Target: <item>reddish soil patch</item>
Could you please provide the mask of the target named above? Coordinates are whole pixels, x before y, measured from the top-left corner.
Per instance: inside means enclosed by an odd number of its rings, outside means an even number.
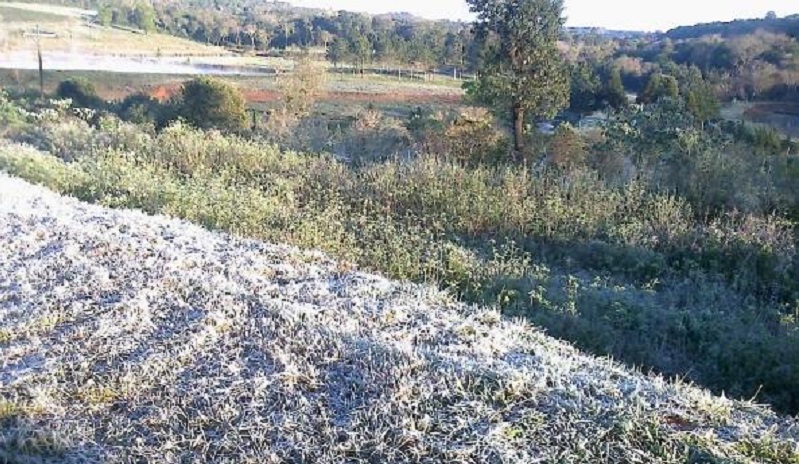
[[[176,84],[172,84],[170,85],[161,85],[155,88],[148,92],[151,97],[156,99],[160,101],[166,101],[174,95],[180,91],[180,85]]]
[[[394,103],[415,104],[430,104],[457,105],[461,103],[462,97],[455,93],[440,93],[425,91],[416,91],[381,93],[355,92],[326,92],[320,99],[325,102],[390,104]],[[274,90],[246,88],[242,91],[246,101],[250,103],[272,103],[280,100],[281,92]],[[181,87],[180,83],[170,83],[149,87],[143,90],[150,96],[164,102],[179,92]]]
[[[456,105],[461,103],[461,97],[456,94],[442,94],[419,92],[370,93],[362,92],[327,92],[321,96],[321,100],[327,102],[362,103],[380,103],[435,104],[449,104]],[[278,101],[281,95],[280,92],[269,90],[253,90],[244,90],[244,95],[246,100],[251,103],[266,103]]]

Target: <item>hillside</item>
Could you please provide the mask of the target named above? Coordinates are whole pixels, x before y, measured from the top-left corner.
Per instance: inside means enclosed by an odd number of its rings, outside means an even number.
[[[750,19],[741,19],[730,21],[681,26],[668,31],[665,36],[672,39],[694,39],[710,35],[718,35],[727,38],[751,34],[761,31],[787,35],[795,38],[799,37],[799,15],[792,15],[782,18],[773,17]]]
[[[22,60],[34,60],[37,47],[37,31],[45,57],[68,53],[74,61],[81,57],[94,55],[166,57],[175,56],[187,57],[230,55],[224,49],[203,44],[197,42],[160,33],[145,34],[129,28],[101,27],[92,22],[93,11],[47,4],[8,2],[0,2],[0,48],[4,55],[0,65],[4,67],[19,67],[11,64]]]
[[[711,462],[711,456],[728,457],[730,462],[794,462],[799,433],[794,424],[756,406],[712,396],[696,388],[640,375],[607,360],[589,357],[523,323],[504,320],[496,312],[458,304],[432,288],[392,282],[376,276],[354,272],[320,254],[213,233],[179,220],[87,205],[2,174],[0,186],[0,338],[0,462],[38,462],[470,462]]]

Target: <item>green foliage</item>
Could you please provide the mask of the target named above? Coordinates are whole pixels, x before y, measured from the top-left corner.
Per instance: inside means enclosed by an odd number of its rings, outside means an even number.
[[[5,132],[12,129],[23,121],[23,117],[19,109],[16,105],[12,104],[8,97],[8,95],[4,90],[0,89],[0,128],[0,135],[5,135]]]
[[[111,26],[113,19],[113,12],[111,8],[107,4],[103,4],[98,7],[96,19],[99,24],[104,27],[108,27]]]
[[[146,94],[140,93],[136,93],[126,97],[120,102],[115,105],[114,111],[122,120],[143,125],[162,126],[168,117],[168,109],[158,101]]]
[[[329,45],[327,52],[327,59],[337,66],[341,63],[345,62],[349,59],[350,55],[348,46],[347,42],[344,38],[338,37]]]
[[[412,113],[406,126],[426,153],[437,154],[449,160],[471,166],[496,166],[504,164],[508,161],[508,143],[505,135],[499,128],[491,113],[482,108],[466,107],[455,113],[446,113],[428,114],[419,109]]]
[[[179,100],[177,113],[182,118],[196,127],[206,129],[213,128],[233,132],[241,131],[247,129],[247,117],[244,97],[236,87],[224,81],[208,77],[198,77],[184,84]]]
[[[563,124],[556,129],[555,133],[549,143],[549,159],[552,166],[563,172],[570,172],[585,166],[587,157],[587,149],[586,144],[572,126],[568,124]]]
[[[592,66],[588,63],[582,62],[572,67],[571,72],[570,110],[580,113],[590,113],[601,108],[602,98],[602,85],[599,77]]]
[[[650,78],[642,94],[639,95],[638,100],[639,103],[648,104],[655,103],[664,98],[678,99],[679,95],[679,85],[677,80],[674,76],[666,75],[659,73],[655,73]]]
[[[683,91],[683,95],[685,100],[686,108],[694,117],[697,121],[703,124],[710,121],[718,119],[720,115],[720,103],[713,86],[705,80],[698,69],[693,68],[688,80]]]
[[[560,53],[557,48],[557,43],[564,21],[562,0],[525,0],[518,2],[508,2],[501,0],[469,0],[471,10],[477,14],[477,35],[484,40],[493,35],[499,44],[479,71],[477,79],[480,83],[469,88],[473,97],[491,106],[512,111],[514,126],[515,148],[520,152],[524,147],[524,124],[528,115],[537,118],[551,118],[568,104],[569,90],[568,75]]]
[[[362,71],[365,65],[365,64],[371,61],[372,57],[372,51],[373,49],[370,43],[364,35],[357,35],[349,41],[348,48],[349,55],[353,57],[354,60],[360,67]]]
[[[610,76],[604,90],[604,99],[607,105],[611,108],[618,110],[624,109],[628,104],[628,100],[624,86],[622,81],[620,69],[615,66],[611,69]]]
[[[156,29],[156,22],[155,11],[152,5],[149,1],[139,1],[134,7],[131,13],[131,23],[147,33],[154,32]]]

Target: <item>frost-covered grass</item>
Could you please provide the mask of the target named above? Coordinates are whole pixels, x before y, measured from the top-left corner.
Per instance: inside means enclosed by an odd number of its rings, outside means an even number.
[[[695,387],[637,374],[611,361],[585,355],[521,321],[507,320],[494,310],[462,305],[432,287],[399,283],[349,269],[321,254],[215,233],[179,220],[84,204],[0,174],[0,333],[0,462],[209,462],[220,463],[461,462],[468,463],[595,462],[683,463],[687,462],[796,463],[799,440],[797,425],[755,405],[717,397]]]
[[[799,291],[799,266],[792,226],[778,217],[737,214],[698,220],[689,203],[677,197],[649,192],[642,185],[610,186],[588,173],[566,178],[533,174],[522,168],[465,167],[434,155],[353,168],[328,157],[287,152],[272,145],[174,126],[156,135],[130,125],[105,119],[97,129],[75,120],[41,121],[11,132],[17,140],[37,145],[38,149],[11,143],[0,143],[0,169],[89,202],[164,214],[237,235],[328,252],[347,267],[357,267],[398,279],[435,284],[467,302],[500,308],[505,315],[522,317],[582,349],[671,376],[683,376],[718,393],[768,403],[789,414],[799,413],[799,315],[794,297]]]

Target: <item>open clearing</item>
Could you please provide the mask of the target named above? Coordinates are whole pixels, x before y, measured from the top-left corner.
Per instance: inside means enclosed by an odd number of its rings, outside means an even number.
[[[127,56],[206,56],[231,55],[223,49],[205,45],[192,41],[158,33],[147,34],[112,28],[104,28],[91,23],[86,20],[94,15],[93,11],[47,5],[19,3],[0,3],[0,48],[5,56],[15,53],[36,50],[37,30],[44,53],[66,53],[90,55]],[[0,59],[0,67],[16,67],[4,61]]]
[[[754,405],[711,396],[702,390],[635,373],[610,361],[587,356],[525,324],[504,320],[494,311],[461,305],[430,287],[397,283],[349,270],[320,254],[212,233],[186,222],[84,204],[0,174],[0,360],[0,462],[202,462],[229,463],[440,462],[501,463],[561,462],[557,456],[571,456],[575,462],[683,462],[690,455],[713,463],[712,456],[730,458],[729,462],[752,463],[775,450],[791,454],[799,440],[795,424]]]
[[[0,11],[6,21],[14,21],[21,17],[33,17],[34,19],[43,17],[82,18],[92,17],[96,15],[96,11],[55,5],[15,2],[2,2],[0,5]]]
[[[359,109],[371,105],[393,116],[406,116],[410,110],[419,106],[434,108],[456,107],[462,104],[464,90],[452,86],[403,80],[389,79],[371,75],[360,77],[331,74],[327,80],[324,94],[320,98],[318,110],[324,114],[336,117],[354,115]],[[182,83],[190,77],[183,75],[92,72],[88,71],[45,71],[45,89],[52,93],[60,82],[71,77],[83,77],[94,83],[99,95],[106,100],[118,100],[137,92],[143,92],[161,100],[166,100],[178,91]],[[266,110],[274,107],[280,98],[276,76],[272,74],[259,76],[222,76],[240,87],[250,106],[257,109]],[[0,86],[15,89],[37,90],[37,72],[28,70],[0,70]]]
[[[724,119],[735,121],[741,121],[773,128],[777,130],[787,137],[795,138],[799,138],[799,105],[789,103],[771,102],[735,102],[727,105],[722,109],[721,114]]]

